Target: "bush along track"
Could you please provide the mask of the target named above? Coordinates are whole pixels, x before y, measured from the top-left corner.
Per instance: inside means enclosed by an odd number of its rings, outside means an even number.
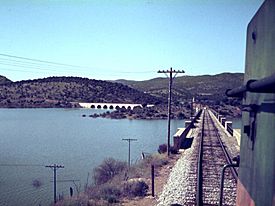
[[[166,167],[169,162],[167,157],[167,153],[163,153],[161,150],[159,154],[149,155],[142,159],[137,163],[131,166],[131,168],[129,169],[126,162],[122,162],[111,158],[105,159],[100,165],[93,169],[93,184],[86,187],[84,192],[78,194],[72,197],[66,197],[55,204],[60,206],[71,205],[69,206],[84,205],[94,206],[105,205],[123,205],[126,201],[130,206],[132,200],[140,200],[151,195],[151,165],[155,165],[155,176],[158,176],[162,168]]]

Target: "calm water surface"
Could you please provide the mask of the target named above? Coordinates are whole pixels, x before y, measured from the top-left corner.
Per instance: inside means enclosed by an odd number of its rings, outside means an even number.
[[[57,170],[57,194],[69,195],[69,187],[73,187],[76,194],[76,186],[83,190],[84,186],[87,181],[88,173],[103,160],[108,157],[112,157],[118,159],[127,161],[128,144],[120,139],[125,138],[137,138],[139,141],[131,143],[131,162],[137,161],[140,157],[141,152],[155,153],[158,146],[166,141],[167,122],[164,120],[113,120],[109,119],[82,117],[82,114],[91,114],[100,110],[68,109],[0,109],[0,206],[33,205],[49,205],[53,200],[53,185],[52,181],[53,171],[49,168],[45,168],[45,165],[54,164],[62,164],[66,168]],[[174,135],[178,127],[183,127],[185,121],[172,120],[171,131]],[[32,184],[33,180],[39,180],[43,185],[36,189]],[[88,182],[91,183],[91,178],[88,178]]]

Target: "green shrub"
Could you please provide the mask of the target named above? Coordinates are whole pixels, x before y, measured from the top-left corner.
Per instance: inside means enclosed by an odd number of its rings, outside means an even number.
[[[170,146],[170,150],[171,154],[178,154],[178,149],[177,151],[176,147],[172,146],[171,148]]]
[[[116,186],[111,184],[108,184],[104,185],[101,189],[101,194],[102,194],[107,196],[112,195],[117,197],[120,196],[121,193],[119,188]]]
[[[101,192],[100,192],[104,199],[108,201],[110,203],[114,203],[119,202],[118,200],[119,196],[120,198],[121,192],[118,185],[108,184],[108,183],[102,186],[104,187],[101,188]]]
[[[149,186],[143,181],[130,181],[132,182],[127,182],[124,189],[124,194],[131,197],[141,196],[145,196],[146,195],[149,188]]]
[[[103,184],[107,182],[113,178],[113,177],[121,172],[127,168],[127,164],[124,162],[119,161],[112,158],[107,158],[109,159],[106,159],[98,166],[93,170],[94,182],[97,185]]]
[[[34,179],[32,183],[33,187],[37,188],[41,187],[42,183],[40,180],[36,179],[35,180]]]
[[[69,197],[64,199],[57,202],[56,204],[52,203],[51,206],[81,206],[88,205],[88,201],[89,201],[87,196],[82,194],[81,195],[73,197]]]
[[[168,152],[167,151],[167,145],[166,144],[163,144],[159,145],[158,151],[160,154]]]
[[[169,161],[169,160],[166,154],[156,154],[148,156],[137,166],[139,167],[146,168],[148,168],[146,169],[150,171],[151,169],[151,165],[153,165],[156,167],[154,168],[159,167],[160,167],[164,165],[167,165]],[[150,173],[151,175],[151,172]]]
[[[107,199],[108,203],[118,203],[119,202],[117,198],[118,197],[112,196],[108,196]]]
[[[167,157],[163,157],[161,156],[159,157],[155,157],[151,160],[151,164],[154,165],[156,166],[154,167],[160,167],[164,165],[167,165],[169,161]]]

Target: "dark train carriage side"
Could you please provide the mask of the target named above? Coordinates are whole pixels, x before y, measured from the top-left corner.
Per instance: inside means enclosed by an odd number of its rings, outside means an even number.
[[[252,19],[248,26],[247,33],[247,37],[246,58],[244,86],[240,88],[234,89],[227,92],[228,96],[243,96],[242,129],[242,135],[241,144],[239,176],[238,184],[237,201],[237,206],[275,206],[275,0],[266,0]]]

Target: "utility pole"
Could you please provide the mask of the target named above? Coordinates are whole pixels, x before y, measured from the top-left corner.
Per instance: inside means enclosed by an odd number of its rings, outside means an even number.
[[[193,106],[194,108],[194,103],[195,101],[194,96],[191,101],[191,103],[190,110],[191,108],[190,115],[190,120],[194,119],[193,118],[194,110]]]
[[[128,166],[130,169],[130,145],[131,141],[137,141],[137,139],[129,138],[125,138],[127,139],[121,139],[124,141],[128,141],[129,146],[128,147]]]
[[[54,169],[53,170],[53,175],[54,189],[54,203],[58,202],[57,201],[56,194],[56,170],[60,168],[64,168],[64,166],[55,164],[53,165],[46,165],[45,167]]]
[[[186,73],[182,70],[177,70],[177,71],[172,69],[172,67],[171,66],[170,70],[164,70],[160,71],[159,69],[158,73],[163,73],[167,75],[165,76],[168,76],[167,73],[169,74],[169,87],[168,104],[168,129],[167,146],[167,154],[169,158],[170,152],[170,130],[171,108],[171,98],[172,82],[174,78],[175,78],[178,73]],[[174,76],[172,75],[175,74]]]

